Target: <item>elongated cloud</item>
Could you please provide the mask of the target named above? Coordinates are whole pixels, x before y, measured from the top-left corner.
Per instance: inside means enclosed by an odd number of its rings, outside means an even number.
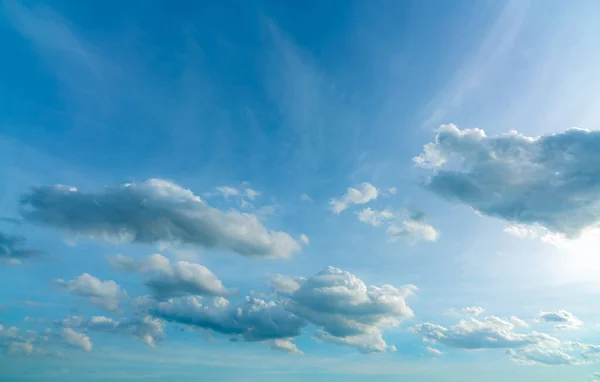
[[[221,296],[232,294],[232,292],[223,286],[222,282],[208,269],[200,264],[190,263],[186,261],[179,261],[172,265],[170,260],[163,256],[158,254],[154,254],[147,259],[142,261],[137,261],[131,258],[125,256],[119,255],[109,258],[109,264],[115,268],[126,271],[131,271],[141,273],[147,273],[151,276],[146,280],[146,285],[157,299],[164,299],[188,295],[198,295]]]
[[[575,329],[583,325],[583,322],[573,315],[572,313],[565,310],[560,310],[556,312],[541,312],[539,318],[541,320],[547,322],[556,324],[556,328],[561,329]]]
[[[73,187],[59,186],[35,187],[21,198],[22,214],[27,221],[66,230],[71,233],[99,239],[143,243],[153,243],[171,241],[230,251],[246,256],[271,258],[282,257],[289,257],[294,253],[300,251],[301,245],[288,234],[284,232],[267,230],[256,216],[235,211],[224,212],[209,206],[190,191],[168,181],[157,179],[151,179],[142,183],[132,183],[117,187],[109,187],[96,192],[82,192]]]
[[[539,225],[553,232],[576,238],[586,228],[597,226],[600,220],[600,131],[571,129],[561,133],[536,137],[524,136],[513,131],[505,135],[489,137],[481,129],[461,130],[453,125],[444,125],[439,130],[434,142],[426,144],[422,153],[413,159],[417,165],[432,169],[433,173],[426,184],[426,188],[449,200],[465,204],[485,215],[501,218],[512,224]]]
[[[358,185],[357,188],[350,187],[342,197],[330,199],[330,210],[338,215],[352,204],[364,204],[369,202],[369,201],[377,199],[378,195],[378,189],[369,183],[365,182]]]

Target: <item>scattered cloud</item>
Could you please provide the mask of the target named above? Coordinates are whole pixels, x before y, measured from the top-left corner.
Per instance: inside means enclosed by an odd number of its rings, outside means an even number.
[[[75,347],[79,348],[84,351],[88,352],[92,350],[92,343],[89,337],[82,333],[77,332],[71,328],[63,328],[61,332],[61,337],[65,343]]]
[[[395,218],[394,214],[390,211],[386,209],[380,211],[374,210],[369,207],[362,209],[356,213],[359,221],[369,224],[375,227],[379,226],[383,221],[389,220]]]
[[[304,353],[297,348],[297,346],[288,339],[275,339],[275,340],[271,342],[271,349],[278,350],[288,353],[298,354],[303,355]]]
[[[435,356],[440,356],[445,354],[445,353],[437,349],[428,346],[424,349],[426,350],[428,354]]]
[[[308,236],[304,234],[301,234],[299,238],[300,242],[304,244],[304,245],[308,245],[310,242],[310,240]]]
[[[512,131],[504,135],[488,137],[482,129],[459,130],[455,125],[443,125],[439,129],[434,142],[426,144],[423,152],[413,160],[419,166],[432,169],[434,173],[425,184],[426,188],[447,199],[468,205],[481,214],[500,218],[512,225],[538,225],[551,231],[571,238],[579,236],[584,230],[597,226],[600,221],[600,184],[595,180],[600,178],[600,158],[598,154],[600,146],[600,131],[572,129],[560,133],[538,137],[528,137]],[[511,227],[508,232],[515,234],[524,233]]]
[[[248,199],[253,200],[262,194],[258,191],[254,190],[250,188],[248,188],[245,190],[245,194]]]
[[[388,233],[391,241],[395,241],[399,239],[404,239],[412,242],[423,241],[436,241],[440,233],[433,227],[427,223],[426,223],[424,214],[416,214],[400,222],[400,225],[393,224],[388,227],[386,232]]]
[[[151,179],[142,183],[133,183],[115,187],[109,187],[97,192],[83,192],[71,187],[57,185],[37,187],[22,197],[21,206],[21,213],[28,222],[51,226],[66,230],[71,233],[97,239],[143,243],[176,242],[231,251],[246,256],[271,258],[289,257],[294,253],[300,251],[301,245],[285,232],[267,230],[255,215],[243,213],[234,210],[225,212],[209,206],[190,191],[166,180]]]
[[[471,306],[473,307],[468,307],[462,308],[462,310],[463,312],[471,315],[478,316],[484,313],[485,310],[481,307]]]
[[[155,254],[148,257],[146,260],[138,261],[126,256],[120,255],[109,257],[109,264],[114,268],[125,271],[150,274],[150,277],[146,280],[145,284],[149,289],[154,297],[160,299],[165,299],[187,295],[198,295],[221,296],[229,295],[235,292],[224,287],[221,281],[207,268],[199,264],[182,261],[171,264],[170,260],[159,254]]]
[[[30,258],[38,255],[42,252],[32,249],[26,248],[26,240],[23,236],[17,235],[7,235],[1,232],[0,233],[0,261],[5,261],[9,263],[16,264],[20,263],[24,259]]]
[[[114,311],[118,309],[119,301],[127,294],[116,282],[112,280],[103,281],[87,273],[84,273],[73,280],[67,281],[60,279],[54,281],[55,285],[66,290],[71,294],[76,296],[88,298],[90,302],[100,306],[109,311]]]
[[[58,324],[66,329],[75,328],[79,328],[88,331],[106,333],[113,333],[123,335],[132,336],[141,340],[151,347],[156,346],[157,342],[164,339],[164,321],[147,316],[138,316],[130,318],[122,318],[118,321],[111,318],[102,316],[94,316],[90,318],[86,318],[81,316],[71,316],[59,321]]]
[[[378,199],[378,189],[369,183],[365,182],[360,184],[355,188],[350,187],[342,197],[338,198],[332,198],[330,202],[330,210],[335,213],[339,214],[353,204],[365,204],[372,200]]]
[[[240,195],[240,191],[236,188],[227,186],[221,186],[216,188],[225,198],[227,198],[231,196],[236,196]]]
[[[541,312],[539,316],[539,320],[542,321],[556,324],[556,329],[576,329],[582,326],[583,322],[581,321],[571,313],[565,310],[560,310],[557,312]]]

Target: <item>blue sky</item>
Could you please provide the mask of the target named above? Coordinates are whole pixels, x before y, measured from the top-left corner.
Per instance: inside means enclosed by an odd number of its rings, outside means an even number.
[[[599,284],[600,162],[600,94],[600,5],[594,1],[338,1],[172,2],[159,1],[101,2],[4,0],[0,9],[0,43],[4,51],[0,68],[0,381],[154,380],[209,381],[370,381],[590,381],[600,379],[600,333]]]

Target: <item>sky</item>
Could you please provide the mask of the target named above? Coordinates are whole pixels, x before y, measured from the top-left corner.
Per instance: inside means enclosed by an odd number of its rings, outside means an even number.
[[[600,92],[600,4],[596,1],[352,1],[105,1],[101,2],[2,0],[0,8],[0,148],[0,381],[311,381],[524,382],[600,381],[600,257]]]

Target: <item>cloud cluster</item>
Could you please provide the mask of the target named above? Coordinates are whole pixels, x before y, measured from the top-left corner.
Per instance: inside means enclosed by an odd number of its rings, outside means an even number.
[[[600,131],[572,129],[557,134],[534,137],[524,136],[513,131],[502,136],[488,137],[482,129],[459,130],[455,125],[445,125],[440,127],[434,142],[426,144],[422,153],[413,159],[417,165],[435,170],[424,187],[445,198],[468,205],[483,214],[503,219],[512,224],[539,225],[553,232],[570,237],[577,237],[587,228],[597,226],[600,220]]]
[[[68,347],[78,349],[87,352],[92,351],[92,344],[90,338],[84,334],[71,329],[66,328],[58,332],[54,332],[47,328],[43,334],[37,332],[32,330],[23,331],[16,327],[12,327],[6,328],[0,324],[0,350],[10,356],[63,356],[59,349],[63,347]]]
[[[17,235],[8,235],[0,232],[0,261],[4,261],[17,264],[21,262],[21,260],[39,255],[41,251],[26,248],[26,240],[23,236]]]
[[[358,185],[357,188],[349,187],[344,195],[339,198],[332,198],[330,202],[330,210],[338,215],[352,204],[365,204],[372,200],[378,199],[378,189],[369,183],[365,182]]]
[[[406,217],[398,216],[388,209],[380,210],[375,210],[368,207],[356,212],[359,221],[372,225],[373,227],[377,227],[384,223],[388,225],[386,231],[389,237],[390,241],[395,241],[401,239],[411,242],[424,241],[436,241],[439,234],[437,230],[425,221],[425,215],[422,213],[416,213]]]
[[[132,336],[141,340],[150,346],[154,347],[158,341],[160,341],[165,338],[164,329],[164,321],[148,316],[137,316],[130,318],[122,318],[118,320],[102,316],[95,316],[88,318],[80,316],[71,316],[59,321],[58,324],[66,330],[72,330],[72,328],[78,328],[87,331],[109,333]]]
[[[271,258],[288,257],[301,250],[301,245],[288,234],[284,232],[267,230],[255,215],[242,213],[234,210],[225,212],[209,206],[190,191],[166,180],[151,179],[141,183],[133,183],[115,187],[108,187],[98,192],[83,192],[71,187],[57,185],[36,187],[21,197],[21,214],[26,221],[63,229],[74,234],[100,239],[145,243],[167,242],[171,241],[230,251],[246,256]]]
[[[221,281],[207,268],[199,264],[192,263],[185,261],[179,261],[173,264],[165,257],[159,254],[155,254],[142,261],[137,261],[129,257],[118,255],[109,258],[109,264],[113,267],[125,271],[143,273],[148,273],[150,276],[145,283],[150,290],[153,296],[158,299],[165,299],[188,295],[199,295],[226,296],[234,292],[224,287]]]
[[[113,280],[103,281],[87,273],[84,273],[73,280],[66,281],[62,279],[58,279],[54,281],[55,285],[66,290],[72,295],[87,298],[94,304],[98,305],[109,311],[113,311],[117,310],[121,299],[126,296],[126,292]]]

